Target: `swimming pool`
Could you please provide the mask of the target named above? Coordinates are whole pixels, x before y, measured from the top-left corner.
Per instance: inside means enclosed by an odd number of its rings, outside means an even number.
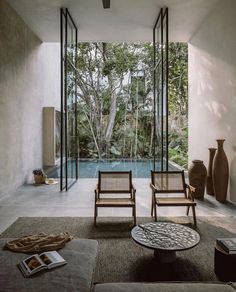
[[[150,178],[150,172],[153,168],[153,160],[134,160],[136,159],[130,160],[86,160],[82,159],[84,160],[79,160],[78,165],[79,178],[96,178],[99,170],[102,171],[132,171],[132,176],[135,178]],[[47,172],[48,177],[56,178],[60,177],[60,166]],[[178,170],[178,166],[169,161],[169,170]],[[160,163],[156,163],[156,170],[162,169]],[[68,162],[71,164],[76,162]],[[70,173],[67,174],[70,176]],[[70,171],[70,164],[69,167]]]

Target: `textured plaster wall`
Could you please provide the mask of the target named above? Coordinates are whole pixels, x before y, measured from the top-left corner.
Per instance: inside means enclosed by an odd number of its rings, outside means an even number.
[[[236,203],[236,35],[235,31],[236,25],[236,0],[226,0],[218,2],[214,9],[197,30],[189,43],[189,163],[194,159],[199,159],[204,160],[205,165],[208,166],[208,147],[216,147],[215,139],[220,138],[226,139],[225,146],[225,151],[229,159],[230,171],[230,181],[228,199]]]
[[[4,0],[0,0],[0,166],[0,196],[1,196],[13,190],[25,182],[29,182],[32,178],[32,169],[37,168],[42,166],[42,106],[54,106],[59,107],[60,101],[60,66],[59,62],[60,58],[59,44],[43,43],[35,36],[11,7]]]

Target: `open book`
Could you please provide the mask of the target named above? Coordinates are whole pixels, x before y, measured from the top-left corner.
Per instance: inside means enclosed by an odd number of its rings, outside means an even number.
[[[44,252],[40,254],[36,254],[32,255],[21,262],[20,262],[18,266],[21,271],[25,277],[28,277],[44,269],[50,269],[63,265],[67,263],[56,251],[47,251],[49,252]]]

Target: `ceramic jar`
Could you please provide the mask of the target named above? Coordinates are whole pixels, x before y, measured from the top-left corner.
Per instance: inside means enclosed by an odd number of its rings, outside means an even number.
[[[189,184],[192,186],[196,188],[194,195],[195,198],[203,199],[204,197],[205,188],[206,182],[207,171],[205,165],[204,167],[203,161],[199,160],[193,160],[191,165],[188,171],[189,179]]]

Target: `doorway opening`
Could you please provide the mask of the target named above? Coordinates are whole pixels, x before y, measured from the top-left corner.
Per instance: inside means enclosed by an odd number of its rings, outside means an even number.
[[[78,118],[79,140],[79,177],[97,177],[97,170],[132,170],[134,178],[150,177],[150,171],[153,167],[154,147],[156,147],[155,170],[161,170],[166,160],[165,156],[162,163],[161,156],[160,136],[155,137],[154,112],[154,97],[153,84],[154,80],[153,63],[153,43],[79,43],[78,48],[78,69],[77,73],[78,95]],[[174,170],[180,166],[184,168],[187,160],[187,133],[182,134],[183,128],[187,130],[187,104],[180,106],[184,108],[180,116],[177,106],[182,102],[176,94],[179,90],[179,96],[186,97],[185,102],[187,103],[187,44],[171,43],[169,49],[171,53],[170,60],[169,80],[168,135],[169,155],[168,170]],[[159,116],[155,119],[160,123],[160,119],[165,119],[166,115],[161,116],[160,104],[157,104]],[[159,98],[161,101],[161,93],[157,89]],[[180,76],[180,72],[182,72],[184,76]],[[182,147],[181,142],[186,147]]]
[[[132,170],[134,177],[150,177],[150,170],[173,170],[179,167],[187,167],[187,44],[168,43],[168,8],[161,9],[153,30],[153,43],[78,43],[77,36],[77,29],[67,9],[61,11],[62,91],[61,134],[61,189],[66,189],[75,182],[78,177],[97,177],[97,170]]]

